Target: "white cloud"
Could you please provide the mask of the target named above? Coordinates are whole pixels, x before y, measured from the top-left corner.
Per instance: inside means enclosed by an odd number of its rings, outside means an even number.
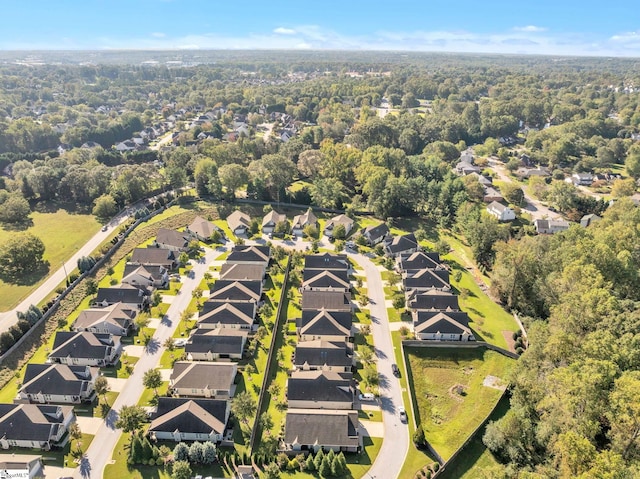
[[[162,32],[155,32],[151,33],[151,36],[155,38],[162,38],[166,37],[166,34]]]
[[[528,25],[526,26],[518,27],[514,27],[513,29],[514,31],[525,32],[533,33],[534,32],[543,32],[549,30],[545,27],[543,27],[532,25]]]
[[[296,34],[296,30],[288,28],[282,27],[278,27],[273,30],[273,34],[274,33],[282,35],[292,35]]]

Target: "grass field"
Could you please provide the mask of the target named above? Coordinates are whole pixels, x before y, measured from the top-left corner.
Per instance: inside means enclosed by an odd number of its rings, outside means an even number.
[[[95,234],[101,228],[96,218],[90,215],[72,214],[59,208],[56,212],[46,213],[34,212],[30,215],[34,223],[24,231],[34,234],[42,240],[45,246],[44,260],[49,261],[51,271],[56,270]],[[14,307],[40,284],[47,276],[32,279],[31,284],[19,285],[7,284],[0,280],[0,311],[8,311]],[[9,238],[16,234],[16,231],[0,227],[0,245],[4,244]]]
[[[481,348],[466,349],[444,348],[405,348],[408,359],[410,389],[417,404],[417,422],[422,424],[428,441],[445,460],[458,448],[491,411],[502,394],[501,390],[482,385],[484,380],[489,374],[504,380],[515,362],[499,353]]]

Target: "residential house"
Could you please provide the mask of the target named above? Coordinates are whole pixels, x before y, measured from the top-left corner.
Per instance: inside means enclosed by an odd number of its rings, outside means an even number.
[[[165,228],[160,228],[157,233],[156,239],[154,243],[157,247],[174,251],[183,252],[187,251],[189,248],[189,234],[184,232],[178,232],[178,231]]]
[[[489,186],[484,188],[483,201],[487,203],[496,202],[500,202],[504,200],[503,196],[494,188]]]
[[[250,228],[251,222],[251,218],[246,214],[238,210],[236,210],[227,217],[227,223],[230,229],[235,236],[246,236]]]
[[[305,257],[304,271],[318,270],[319,271],[333,271],[337,270],[342,271],[348,271],[351,266],[346,254],[338,254],[324,253],[320,254],[309,255]]]
[[[300,215],[294,216],[292,223],[292,234],[296,236],[302,236],[304,228],[308,226],[317,226],[318,220],[310,207],[305,213]]]
[[[349,410],[353,409],[354,395],[354,386],[351,373],[341,373],[330,371],[316,370],[314,371],[294,371],[289,378],[287,384],[287,392],[288,408],[293,409],[330,409],[337,410],[344,409]]]
[[[225,328],[251,331],[257,327],[254,321],[256,313],[256,302],[229,302],[223,301],[209,300],[204,302],[202,310],[198,314],[197,320],[199,329],[212,329]]]
[[[312,451],[316,453],[319,449],[349,452],[357,452],[361,449],[362,439],[359,432],[358,412],[343,410],[305,410],[289,409],[286,415],[285,424],[285,435],[283,441],[284,449],[292,451]]]
[[[214,399],[199,399],[160,397],[148,430],[148,434],[158,440],[172,440],[176,442],[189,441],[207,441],[218,443],[223,439],[230,413],[230,402],[226,400]]]
[[[439,254],[435,252],[427,252],[420,251],[413,253],[401,253],[396,260],[396,269],[401,272],[411,270],[419,270],[427,268],[431,268],[431,269],[443,267]]]
[[[94,388],[95,382],[100,373],[98,367],[78,366],[62,364],[37,364],[29,363],[26,368],[22,385],[18,391],[17,402],[26,401],[34,403],[63,403],[70,404],[91,403],[95,398],[95,392]]]
[[[351,300],[351,294],[338,291],[316,291],[304,290],[302,294],[302,310],[313,310],[317,311],[323,308],[329,311],[352,311],[354,306]]]
[[[354,220],[350,218],[343,214],[341,214],[333,218],[332,218],[325,223],[324,231],[324,235],[329,238],[333,238],[333,231],[335,227],[339,225],[343,225],[345,229],[345,236],[348,236],[352,229],[354,225]]]
[[[232,302],[250,302],[257,303],[261,301],[263,283],[260,281],[237,281],[220,279],[215,281],[214,285],[210,290],[209,300]]]
[[[96,297],[93,301],[93,305],[105,307],[117,303],[122,303],[124,307],[136,310],[141,310],[147,307],[149,303],[149,297],[151,293],[148,289],[138,286],[127,284],[121,284],[119,285],[102,288],[98,288]]]
[[[344,311],[329,311],[322,309],[318,311],[310,310],[303,310],[300,318],[297,319],[297,332],[300,341],[311,341],[320,339],[326,341],[347,342],[352,335],[352,313]]]
[[[430,290],[450,291],[451,287],[449,277],[449,271],[442,268],[440,269],[409,270],[403,273],[403,283],[407,296],[411,296],[415,292],[424,292]]]
[[[115,149],[120,152],[126,152],[136,150],[136,144],[131,140],[125,140],[115,145]]]
[[[207,243],[211,241],[212,234],[216,231],[220,233],[222,239],[224,236],[222,232],[214,223],[203,218],[198,216],[186,228],[185,232],[193,238]]]
[[[49,362],[71,365],[90,366],[96,366],[100,367],[113,365],[118,361],[122,351],[122,347],[119,336],[108,334],[85,332],[57,331],[51,353],[49,355]]]
[[[260,264],[266,269],[268,267],[270,258],[270,247],[266,246],[248,245],[237,245],[239,246],[234,246],[226,260],[226,264]]]
[[[69,440],[68,429],[71,423],[75,422],[75,416],[73,406],[30,404],[0,404],[0,447],[7,449],[11,447],[33,448],[48,450],[58,447],[64,447]]]
[[[318,370],[345,373],[350,373],[355,365],[355,358],[353,349],[349,344],[342,341],[334,342],[318,339],[320,340],[306,341],[297,344],[293,361],[294,369],[305,371],[313,371]]]
[[[385,223],[381,223],[377,225],[368,226],[362,230],[362,234],[365,238],[369,246],[374,246],[384,241],[390,235],[390,231],[388,227]]]
[[[167,269],[160,265],[139,265],[131,263],[127,263],[124,269],[122,283],[137,286],[148,288],[167,288],[169,281],[169,275]]]
[[[248,335],[247,330],[242,330],[226,328],[208,329],[202,329],[198,328],[190,337],[185,346],[185,352],[187,360],[192,361],[216,361],[220,359],[225,360],[233,359],[238,360],[242,358]]]
[[[488,187],[492,186],[493,182],[491,177],[485,176],[479,173],[471,173],[470,176],[477,178],[478,182],[483,186]]]
[[[234,381],[237,373],[237,364],[229,362],[227,363],[219,362],[215,363],[179,361],[174,364],[169,383],[169,391],[173,396],[186,397],[199,397],[217,399],[230,399],[233,395],[235,391]]]
[[[275,229],[277,224],[287,220],[286,214],[280,213],[274,210],[270,210],[263,218],[262,223],[262,233],[267,234],[272,234]]]
[[[347,271],[343,270],[331,270],[327,271],[315,270],[309,270],[305,269],[303,273],[303,279],[302,290],[307,291],[338,291],[346,293],[350,292],[350,287],[351,287]]]
[[[413,327],[416,338],[422,340],[445,341],[475,341],[473,334],[468,325],[469,321],[468,313],[462,312],[422,311],[418,311],[414,314]]]
[[[221,267],[220,272],[220,279],[227,280],[250,281],[264,281],[266,272],[264,265],[260,263],[242,264],[230,264],[225,262]]]
[[[581,218],[580,225],[585,228],[588,227],[594,223],[601,220],[601,217],[595,214],[587,214],[589,215],[585,215]]]
[[[393,237],[392,239],[385,242],[384,248],[386,256],[397,257],[402,254],[410,254],[419,251],[419,247],[415,234],[411,233],[405,235]]]
[[[514,210],[500,203],[494,201],[487,206],[487,212],[495,217],[502,222],[515,220],[516,215]]]
[[[561,219],[536,219],[533,223],[537,233],[540,234],[554,234],[562,231],[566,231],[570,226],[569,222]]]
[[[521,168],[517,169],[515,173],[518,177],[526,179],[534,177],[548,177],[552,175],[547,168],[543,167],[538,167],[536,168]]]
[[[425,310],[428,311],[460,311],[458,296],[450,292],[433,289],[428,291],[420,292],[416,291],[415,294],[411,295],[410,299],[407,303],[407,307],[413,311]]]
[[[38,455],[31,455],[21,454],[17,455],[13,453],[11,454],[0,454],[0,471],[14,471],[21,475],[4,476],[7,477],[13,477],[23,479],[39,479],[45,477],[44,470],[44,465],[42,461],[42,456]]]
[[[83,310],[73,324],[72,330],[78,332],[84,331],[88,332],[97,333],[110,334],[118,336],[127,336],[135,327],[135,318],[137,310],[118,302],[105,307],[96,307]]]
[[[457,173],[464,176],[475,173],[480,174],[482,170],[478,167],[468,162],[464,161],[459,161],[461,162],[457,163],[455,169]]]
[[[178,255],[174,251],[165,249],[155,248],[135,248],[132,253],[129,263],[130,264],[149,266],[160,266],[170,271],[175,269],[178,264]]]
[[[590,173],[575,173],[570,177],[565,180],[566,181],[572,183],[576,185],[590,186],[593,182],[593,175]]]

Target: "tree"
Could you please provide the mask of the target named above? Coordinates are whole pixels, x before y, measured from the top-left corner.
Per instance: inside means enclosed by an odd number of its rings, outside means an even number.
[[[336,208],[342,205],[343,200],[347,197],[347,193],[343,184],[337,178],[317,178],[310,188],[311,197],[315,205],[325,208]]]
[[[9,350],[15,343],[16,341],[12,334],[10,332],[6,331],[1,334],[0,335],[0,351],[2,354]]]
[[[188,461],[179,461],[173,462],[171,478],[174,479],[190,479],[192,474],[192,470],[190,465]]]
[[[174,460],[177,461],[188,461],[189,457],[189,446],[183,442],[179,442],[174,448],[173,452]]]
[[[82,432],[77,422],[74,422],[70,424],[69,429],[69,435],[72,440],[76,441],[76,444],[78,451],[81,451],[81,447],[82,445],[80,440],[82,437]]]
[[[272,419],[270,414],[266,411],[261,414],[260,419],[260,424],[261,428],[265,431],[270,431],[274,426],[273,419]]]
[[[112,196],[108,194],[104,194],[95,200],[95,205],[92,211],[92,214],[102,221],[106,221],[111,219],[118,211],[118,208],[115,200]]]
[[[393,302],[392,304],[394,309],[399,310],[404,309],[405,307],[405,299],[404,295],[399,295],[394,297]]]
[[[246,390],[233,398],[232,402],[231,409],[234,415],[243,423],[248,424],[248,419],[255,415],[256,410],[257,406],[255,400]]]
[[[279,467],[277,463],[273,462],[264,467],[262,477],[265,479],[280,479],[281,475],[280,467]]]
[[[615,198],[619,198],[627,196],[632,196],[636,191],[637,186],[636,181],[632,178],[628,178],[626,179],[619,179],[614,181],[611,191],[612,196]]]
[[[332,235],[334,239],[339,240],[344,240],[346,237],[346,230],[344,225],[342,224],[337,224],[333,229]]]
[[[78,270],[79,270],[81,274],[91,270],[91,269],[95,264],[96,263],[95,259],[90,256],[82,256],[77,260]]]
[[[189,452],[188,454],[190,463],[201,464],[204,462],[204,447],[202,443],[198,441],[194,441],[189,447]]]
[[[215,444],[209,441],[203,442],[203,452],[202,463],[206,465],[208,464],[212,464],[216,461],[217,455],[217,450]]]
[[[415,445],[418,449],[420,449],[426,446],[426,440],[423,428],[421,424],[417,424],[416,430],[413,435],[413,441]]]
[[[162,386],[163,383],[162,376],[159,369],[149,369],[144,373],[143,378],[143,384],[145,388],[154,390],[154,394],[157,398],[158,394],[158,388]]]
[[[326,478],[330,476],[332,472],[331,467],[331,460],[328,456],[328,455],[323,458],[319,468],[318,467],[318,472],[321,478]]]
[[[182,254],[181,252],[178,259],[180,264],[185,265],[187,265],[189,262],[189,255],[185,252],[183,250]]]
[[[513,183],[505,182],[502,187],[501,191],[504,197],[508,202],[513,204],[517,206],[523,206],[525,197],[523,190],[518,185]]]
[[[225,164],[219,168],[218,172],[221,184],[224,186],[231,195],[235,195],[235,192],[242,186],[248,183],[249,179],[249,174],[244,166],[237,164]]]
[[[3,247],[0,251],[0,276],[9,281],[14,282],[24,278],[24,276],[39,270],[42,266],[47,264],[43,259],[45,248],[44,243],[37,237],[30,233],[20,233],[11,235],[4,243]]]
[[[0,204],[0,222],[13,224],[26,222],[29,218],[30,211],[30,207],[28,202],[25,198],[18,194],[13,194]]]
[[[615,382],[613,390],[609,396],[611,407],[607,415],[611,425],[610,437],[612,442],[612,449],[624,458],[640,456],[640,400],[638,393],[640,386],[640,371],[625,371]]]
[[[100,376],[95,380],[94,387],[95,393],[105,401],[106,394],[110,391],[110,386],[108,381],[105,376]]]
[[[640,179],[640,146],[635,145],[629,149],[627,156],[625,160],[625,167],[627,172],[632,178],[636,179]]]
[[[302,177],[315,178],[321,170],[323,165],[323,155],[321,151],[317,150],[306,150],[301,152],[297,163],[297,169]]]
[[[139,429],[143,423],[145,423],[148,419],[147,413],[142,407],[133,405],[134,406],[129,406],[125,405],[120,409],[119,416],[114,427],[121,429],[125,432],[133,432]]]

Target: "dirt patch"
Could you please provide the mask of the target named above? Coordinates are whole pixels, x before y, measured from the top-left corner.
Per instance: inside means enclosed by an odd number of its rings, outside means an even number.
[[[513,332],[511,331],[502,331],[502,334],[507,344],[507,349],[510,351],[515,353],[515,341],[513,338]]]
[[[465,386],[461,384],[455,384],[448,389],[448,392],[451,398],[459,402],[461,402],[464,400],[464,396],[466,396],[466,386]]]
[[[473,367],[466,367],[463,369],[463,373],[466,375],[469,375],[473,373],[474,371]]]
[[[503,386],[502,380],[498,377],[490,375],[487,375],[483,381],[483,386],[503,391],[507,388],[504,384]]]

